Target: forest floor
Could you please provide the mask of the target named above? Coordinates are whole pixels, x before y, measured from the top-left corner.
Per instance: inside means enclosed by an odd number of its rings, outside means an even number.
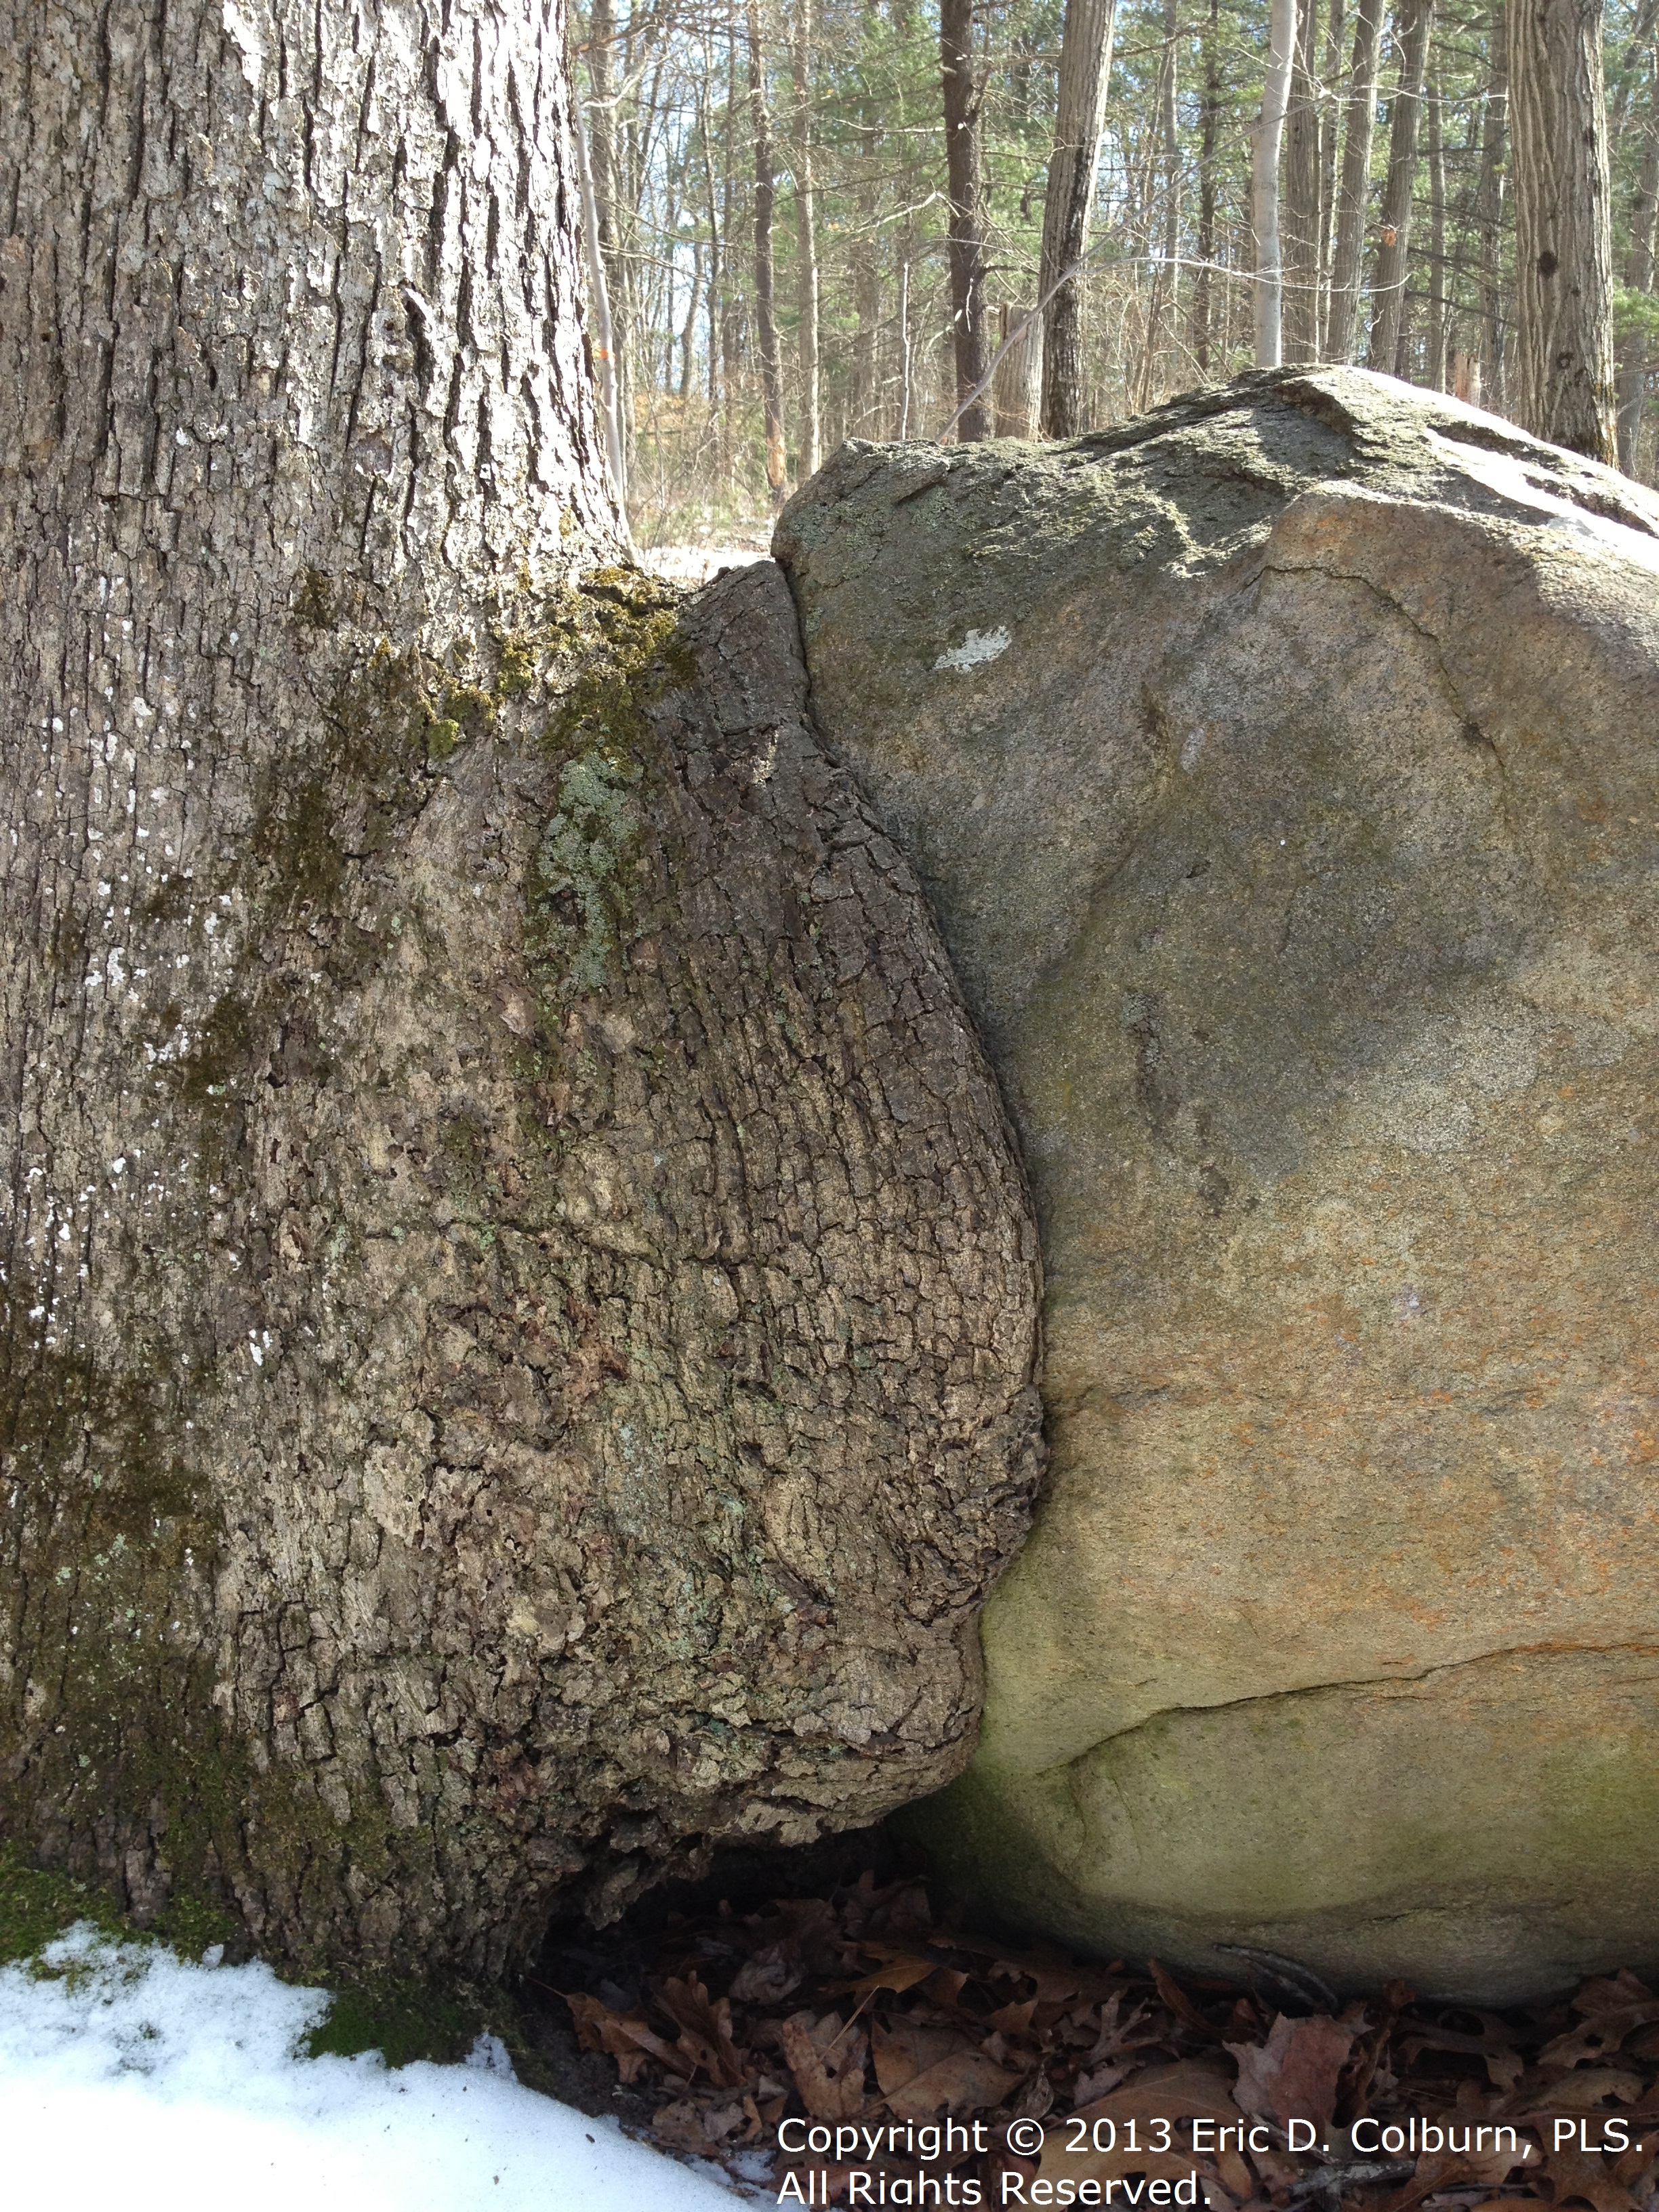
[[[1345,2003],[1296,1962],[1245,1952],[1231,1983],[1073,1958],[1054,1947],[997,1936],[938,1912],[925,1882],[902,1868],[878,1836],[836,1839],[772,1895],[752,1863],[693,1893],[646,1900],[630,1921],[599,1934],[565,1930],[524,1990],[520,2027],[539,2048],[557,2093],[682,2155],[723,2162],[746,2182],[765,2171],[769,2200],[812,2204],[1023,2203],[1208,2204],[1212,2212],[1439,2212],[1480,2205],[1502,2212],[1582,2203],[1597,2212],[1653,2212],[1659,2203],[1659,1996],[1628,1972],[1601,1976],[1547,2002],[1504,2011],[1423,2001],[1404,1983]]]
[[[219,2212],[232,2185],[241,2212],[309,2205],[382,2212],[708,2212],[733,2197],[785,2205],[1091,2204],[1209,2207],[1209,2212],[1659,2211],[1659,1996],[1629,1972],[1601,1975],[1544,2002],[1505,2010],[1424,2001],[1402,1983],[1344,2002],[1297,1962],[1243,1950],[1228,1982],[1072,1955],[943,1911],[902,1850],[877,1831],[830,1838],[805,1853],[728,1855],[705,1883],[658,1891],[606,1930],[568,1922],[512,1990],[301,1989],[180,1927],[167,1942],[139,1937],[88,1891],[1,1856],[0,2118],[9,2202],[152,2212]]]

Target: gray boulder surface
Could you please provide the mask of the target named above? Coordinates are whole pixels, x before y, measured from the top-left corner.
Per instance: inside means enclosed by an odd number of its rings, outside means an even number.
[[[800,614],[816,720],[831,752],[855,769],[925,884],[1022,1142],[1044,1242],[1049,1474],[1033,1534],[983,1614],[987,1715],[973,1767],[912,1816],[958,1887],[1011,1921],[1094,1948],[1237,1970],[1228,1943],[1291,1954],[1350,1988],[1401,1975],[1425,1991],[1498,2001],[1659,1955],[1659,1568],[1654,1391],[1659,504],[1633,484],[1454,401],[1352,368],[1254,376],[1068,445],[846,447],[785,511],[775,542]]]

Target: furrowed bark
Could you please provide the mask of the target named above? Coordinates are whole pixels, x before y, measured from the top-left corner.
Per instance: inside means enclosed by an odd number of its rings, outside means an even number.
[[[1510,114],[1516,214],[1516,331],[1510,392],[1515,418],[1534,434],[1616,466],[1615,393],[1611,308],[1611,230],[1600,0],[1532,0],[1532,5],[1510,4],[1508,15]]]
[[[604,1916],[721,1837],[805,1837],[933,1786],[967,1756],[978,1708],[975,1607],[1017,1535],[1035,1471],[1036,1245],[1000,1111],[914,878],[811,732],[787,592],[769,566],[733,577],[687,613],[625,566],[584,349],[569,105],[558,9],[453,0],[441,31],[421,8],[179,0],[93,38],[89,4],[1,7],[0,520],[9,552],[0,618],[0,1833],[155,1911],[180,1889],[222,1898],[267,1950],[295,1960],[495,1972],[532,1943],[558,1895]]]

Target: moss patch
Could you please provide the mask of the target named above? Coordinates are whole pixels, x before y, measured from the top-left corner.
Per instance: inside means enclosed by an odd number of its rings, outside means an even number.
[[[345,1984],[335,1991],[328,2014],[306,2039],[307,2056],[355,2056],[370,2050],[379,2051],[390,2068],[400,2067],[420,2058],[450,2063],[461,2058],[489,2023],[485,2008],[470,1991],[389,1978]]]

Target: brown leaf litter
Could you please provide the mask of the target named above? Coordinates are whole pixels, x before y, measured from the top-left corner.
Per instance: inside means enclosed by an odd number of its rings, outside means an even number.
[[[793,2171],[802,2202],[846,2203],[853,2170],[886,2177],[887,2203],[908,2201],[901,2178],[978,2177],[984,2203],[1001,2202],[997,2174],[1102,2183],[1102,2202],[1138,2203],[1136,2183],[1197,2178],[1212,2212],[1659,2212],[1659,1996],[1629,1972],[1590,1978],[1573,1996],[1506,2011],[1419,2001],[1403,1983],[1344,2005],[1296,1962],[1244,1953],[1237,1984],[1073,1959],[1049,1945],[1011,1945],[933,1917],[926,1887],[913,1878],[880,1884],[868,1870],[828,1897],[780,1899],[758,1911],[670,1915],[630,1989],[604,1978],[600,1955],[583,1954],[589,1987],[562,1991],[581,2049],[611,2062],[635,2130],[677,2154],[713,2160],[772,2200]],[[778,2124],[793,2116],[805,2125],[857,2124],[881,2143],[853,2157],[778,2152]],[[915,2131],[948,2118],[959,2123],[951,2148],[922,2163]],[[1018,2153],[1006,2145],[1012,2121],[1025,2124]]]

